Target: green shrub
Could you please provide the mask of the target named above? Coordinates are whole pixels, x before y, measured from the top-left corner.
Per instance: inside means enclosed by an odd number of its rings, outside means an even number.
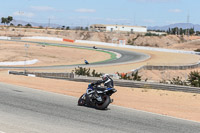
[[[146,33],[145,36],[160,36],[158,34],[152,33]]]
[[[188,77],[188,81],[190,85],[191,86],[196,87],[200,87],[200,72],[196,71],[193,71],[192,73],[191,71]]]
[[[196,52],[200,52],[200,49],[195,49],[197,50],[193,50]]]
[[[103,74],[101,73],[99,73],[94,70],[93,70],[91,74],[90,72],[90,68],[77,67],[79,68],[75,68],[75,74],[77,75],[88,76],[99,77]]]
[[[171,79],[173,80],[169,80],[170,82],[170,84],[178,85],[182,85],[186,86],[187,85],[186,81],[182,81],[182,78],[178,76],[178,77]]]

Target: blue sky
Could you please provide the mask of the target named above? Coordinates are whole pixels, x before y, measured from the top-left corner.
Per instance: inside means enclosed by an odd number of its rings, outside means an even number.
[[[200,17],[199,10],[200,0],[8,0],[1,0],[0,9],[0,17],[13,16],[14,19],[19,20],[23,20],[29,22],[47,23],[50,19],[50,23],[54,23],[63,25],[68,26],[79,26],[77,25],[85,26],[96,23],[111,24],[137,25],[148,26],[161,26],[176,23],[187,23],[187,17],[189,14],[189,22],[196,24],[200,24]]]

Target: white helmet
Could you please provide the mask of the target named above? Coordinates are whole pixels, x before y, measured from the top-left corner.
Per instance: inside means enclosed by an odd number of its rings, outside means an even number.
[[[102,78],[103,81],[107,80],[108,77],[109,79],[109,74],[104,74],[103,73]]]

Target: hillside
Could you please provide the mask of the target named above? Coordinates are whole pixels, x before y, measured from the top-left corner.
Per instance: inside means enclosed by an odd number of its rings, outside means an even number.
[[[200,31],[200,25],[199,24],[185,23],[174,23],[176,24],[172,24],[163,26],[158,26],[148,27],[148,30],[162,30],[166,31],[170,28],[175,28],[176,27],[186,29],[190,28],[194,28],[195,31]]]
[[[8,27],[10,28],[4,27],[0,27],[0,36],[20,37],[29,36],[48,36],[66,38],[76,40],[83,40],[96,41],[112,43],[118,43],[118,40],[121,39],[126,40],[126,44],[138,46],[158,47],[163,48],[181,49],[185,48],[185,50],[190,49],[191,49],[190,46],[192,46],[192,50],[194,50],[198,48],[200,48],[200,44],[199,41],[195,41],[195,45],[186,42],[189,40],[193,39],[186,36],[166,35],[168,36],[147,36],[136,34],[125,33],[109,32],[95,32],[79,30],[64,30],[48,29],[44,29],[24,28],[20,28]],[[187,47],[183,47],[186,43],[187,45]],[[194,38],[197,39],[199,38]]]

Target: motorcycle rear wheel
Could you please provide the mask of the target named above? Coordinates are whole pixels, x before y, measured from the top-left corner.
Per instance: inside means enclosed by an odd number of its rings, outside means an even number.
[[[104,95],[103,94],[102,99],[104,102],[99,104],[100,103],[96,103],[95,108],[98,109],[102,110],[106,109],[111,102],[110,96],[106,95]]]

